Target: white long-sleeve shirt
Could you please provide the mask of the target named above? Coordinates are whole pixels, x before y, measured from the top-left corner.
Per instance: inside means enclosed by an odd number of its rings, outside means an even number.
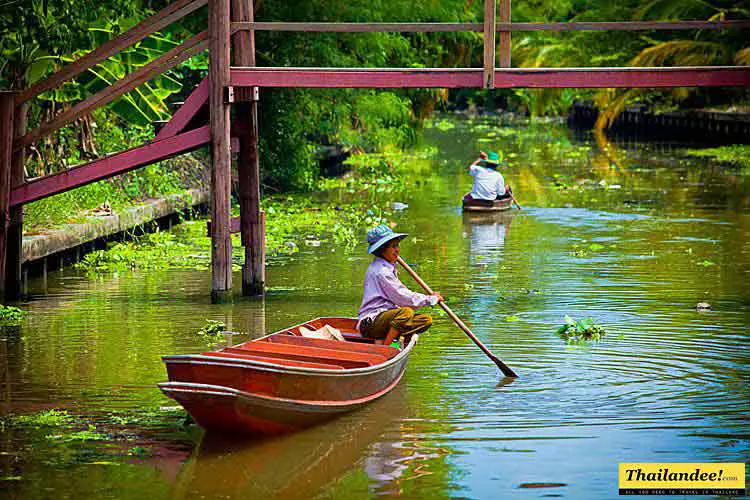
[[[475,178],[471,193],[472,199],[491,200],[495,200],[496,198],[505,194],[505,185],[503,175],[493,169],[483,167],[473,164],[469,168],[469,173]]]
[[[428,305],[435,305],[438,301],[437,297],[423,294],[409,290],[399,279],[397,273],[397,266],[380,257],[376,257],[367,269],[364,282],[364,294],[358,317],[360,322],[366,318],[373,318],[384,311],[401,307],[410,307],[416,309]]]

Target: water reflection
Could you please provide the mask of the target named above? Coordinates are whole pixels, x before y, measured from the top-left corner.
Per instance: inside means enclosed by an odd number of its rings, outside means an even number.
[[[346,476],[363,472],[370,480],[364,484],[364,494],[369,490],[398,490],[397,484],[407,466],[403,462],[404,454],[398,438],[394,439],[393,432],[407,412],[406,397],[402,384],[388,395],[365,408],[330,422],[297,433],[260,440],[242,440],[229,436],[206,434],[190,459],[184,466],[176,482],[174,498],[260,498],[309,499],[345,480]]]
[[[491,212],[481,213],[463,212],[463,219],[464,234],[469,242],[469,256],[472,264],[486,267],[490,264],[499,262],[502,258],[506,238],[512,221],[515,215],[515,210],[506,212]]]

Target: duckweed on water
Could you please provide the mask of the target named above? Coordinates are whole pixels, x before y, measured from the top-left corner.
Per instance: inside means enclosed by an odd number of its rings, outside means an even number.
[[[176,236],[172,233],[156,231],[157,232],[137,237],[130,241],[116,243],[106,250],[100,250],[89,253],[75,267],[95,272],[100,271],[112,271],[134,269],[154,269],[168,267],[205,269],[208,265],[207,255],[199,254],[199,250],[192,246],[178,241]]]
[[[582,341],[591,340],[599,341],[605,334],[605,331],[603,327],[595,323],[592,317],[587,317],[577,321],[572,318],[568,315],[565,315],[563,325],[557,329],[556,333],[570,343],[577,343]]]
[[[190,422],[184,410],[179,407],[163,407],[156,409],[141,409],[84,416],[71,414],[66,410],[52,409],[28,415],[12,415],[0,419],[0,432],[15,431],[27,434],[32,446],[17,450],[18,461],[23,462],[26,454],[44,454],[46,464],[53,466],[68,466],[72,464],[88,463],[117,465],[121,462],[151,455],[153,446],[158,444],[159,436],[164,435],[185,437],[192,427],[185,426]],[[18,476],[11,477],[5,476],[1,480],[12,480]]]
[[[94,425],[89,424],[86,429],[68,433],[47,435],[46,438],[52,440],[58,440],[70,442],[75,441],[101,441],[108,440],[112,438],[110,435],[98,432]]]
[[[69,426],[75,424],[75,419],[64,410],[51,409],[34,414],[14,416],[10,419],[12,423],[20,425],[36,426],[59,427]]]

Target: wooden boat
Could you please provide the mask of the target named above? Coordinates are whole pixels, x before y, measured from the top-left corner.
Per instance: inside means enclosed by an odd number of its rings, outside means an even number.
[[[169,397],[180,403],[202,427],[214,431],[239,431],[244,433],[265,435],[286,433],[307,427],[359,408],[391,391],[401,379],[410,353],[419,337],[415,334],[403,350],[373,343],[358,333],[355,318],[323,317],[245,343],[215,351],[191,355],[164,356],[169,381],[158,386]],[[316,330],[329,325],[341,331],[344,341],[302,337],[300,327]]]
[[[471,198],[468,194],[463,197],[462,203],[463,211],[476,212],[498,212],[510,210],[512,207],[512,200],[510,197],[493,200],[480,200]]]

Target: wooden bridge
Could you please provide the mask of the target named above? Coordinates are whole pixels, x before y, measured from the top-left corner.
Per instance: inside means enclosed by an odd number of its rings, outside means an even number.
[[[265,278],[265,219],[260,207],[260,179],[257,126],[258,87],[377,88],[435,87],[442,88],[566,88],[750,86],[750,67],[721,66],[699,67],[553,68],[512,68],[510,54],[511,33],[516,31],[750,29],[750,20],[724,21],[524,23],[511,23],[511,0],[484,0],[484,23],[311,23],[255,22],[251,0],[178,0],[161,11],[29,88],[14,92],[0,92],[0,292],[0,300],[17,297],[21,290],[23,205],[209,145],[211,150],[211,182],[212,294],[217,301],[232,289],[230,200],[231,194],[231,150],[238,151],[239,196],[241,216],[240,230],[246,255],[242,275],[243,294],[263,294]],[[208,48],[209,54],[209,73],[153,140],[143,145],[38,179],[24,179],[25,150],[28,146],[99,107],[103,106]],[[299,68],[255,67],[255,32],[265,30],[316,32],[482,32],[484,37],[483,68]],[[26,130],[26,104],[41,93],[55,88],[124,49],[202,7],[208,4],[208,30],[196,35],[112,85],[87,98],[33,130]],[[207,105],[209,112],[208,123],[196,119]],[[235,109],[233,124],[229,110]]]

